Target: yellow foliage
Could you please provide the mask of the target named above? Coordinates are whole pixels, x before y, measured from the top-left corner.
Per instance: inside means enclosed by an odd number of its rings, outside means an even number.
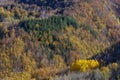
[[[76,60],[70,67],[70,71],[78,71],[85,72],[90,70],[93,69],[97,68],[99,66],[99,62],[96,60]]]
[[[67,29],[65,30],[69,33],[67,34],[73,34],[75,32],[75,28],[73,26],[69,26],[65,28]]]
[[[9,77],[7,79],[10,80],[33,80],[31,78],[31,74],[27,72],[17,72],[15,73],[11,72]],[[6,79],[5,79],[5,80],[6,80]]]
[[[58,55],[54,55],[53,59],[55,62],[55,66],[57,66],[59,68],[65,68],[66,66],[64,61],[62,57],[63,56]]]
[[[108,67],[103,67],[100,69],[104,72],[109,72],[110,71]]]
[[[0,7],[0,13],[5,13],[5,11],[3,7]]]
[[[9,53],[10,53],[16,57],[19,58],[22,54],[24,49],[24,45],[25,45],[22,39],[20,38],[15,38],[13,43],[12,43],[10,48],[8,49],[10,50]]]
[[[0,68],[3,70],[0,70],[0,78],[3,78],[9,74],[10,71],[11,73],[12,68],[9,56],[7,55],[5,54],[7,53],[1,53],[0,56]]]
[[[109,65],[109,68],[112,69],[117,70],[118,68],[118,64],[117,63],[113,63]]]
[[[55,74],[59,72],[58,68],[56,68],[53,66],[51,67],[46,67],[38,69],[36,69],[33,75],[33,77],[41,80],[41,78],[46,78],[54,75],[55,77]]]
[[[27,73],[32,73],[36,67],[36,63],[34,59],[34,58],[31,57],[30,53],[28,53],[28,55],[23,54],[22,59],[23,64],[22,62],[24,71],[29,72]]]
[[[41,67],[41,68],[35,70],[33,76],[33,77],[41,80],[41,78],[50,78],[49,80],[51,79],[51,75],[52,76],[54,76],[58,73],[62,71],[66,68],[66,65],[62,57],[63,56],[58,55],[54,55],[53,58],[54,63],[50,65]]]

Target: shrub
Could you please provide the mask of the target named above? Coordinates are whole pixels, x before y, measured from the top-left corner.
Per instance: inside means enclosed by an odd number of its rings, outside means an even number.
[[[8,79],[8,80],[33,80],[31,79],[31,74],[28,73],[28,72],[18,72],[18,73],[13,73],[13,72],[9,73],[10,75],[9,77],[4,78],[4,80],[7,80]],[[34,80],[34,79],[33,79]]]
[[[96,60],[78,60],[76,61],[70,66],[70,70],[73,71],[78,71],[85,72],[89,70],[97,68],[99,66],[99,62]]]
[[[85,29],[89,31],[97,40],[98,36],[97,32],[88,25],[85,25]]]
[[[109,68],[115,70],[119,69],[118,68],[118,63],[113,63],[109,65]]]
[[[109,72],[111,70],[107,67],[103,67],[102,66],[101,71],[105,72]]]

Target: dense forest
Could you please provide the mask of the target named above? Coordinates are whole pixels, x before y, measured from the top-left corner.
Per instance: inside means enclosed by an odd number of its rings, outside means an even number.
[[[120,80],[120,0],[51,0],[0,0],[0,80]]]

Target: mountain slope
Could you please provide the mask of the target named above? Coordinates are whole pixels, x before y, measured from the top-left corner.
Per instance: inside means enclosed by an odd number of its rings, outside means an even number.
[[[96,75],[98,79],[106,78],[106,75],[109,75],[109,78],[112,79],[120,76],[119,74],[113,75],[112,71],[117,72],[115,68],[119,67],[119,56],[117,56],[119,53],[119,45],[120,33],[119,8],[119,0],[53,0],[52,2],[49,0],[4,0],[0,2],[1,6],[0,7],[0,79],[4,79],[9,78],[9,80],[15,79],[16,80],[29,80],[33,79],[38,80],[51,78],[51,76],[54,77],[57,75],[68,73],[68,76],[73,74],[69,70],[69,66],[77,60],[81,59],[84,61],[91,59],[95,60],[95,59],[99,61],[99,67],[92,69],[88,68],[87,72],[78,74],[78,75],[82,74],[93,80],[91,76]],[[96,73],[99,70],[99,78]],[[104,70],[107,72],[109,73],[105,73]],[[90,67],[87,64],[86,66]],[[108,76],[107,78],[106,80],[108,80]],[[117,43],[114,45],[112,44]],[[86,74],[89,73],[89,75]]]

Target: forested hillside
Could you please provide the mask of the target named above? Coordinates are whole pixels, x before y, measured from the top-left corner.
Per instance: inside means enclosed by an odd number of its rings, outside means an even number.
[[[120,1],[118,0],[52,0],[54,1],[48,0],[0,0],[0,80],[119,80],[120,78],[120,47]]]

